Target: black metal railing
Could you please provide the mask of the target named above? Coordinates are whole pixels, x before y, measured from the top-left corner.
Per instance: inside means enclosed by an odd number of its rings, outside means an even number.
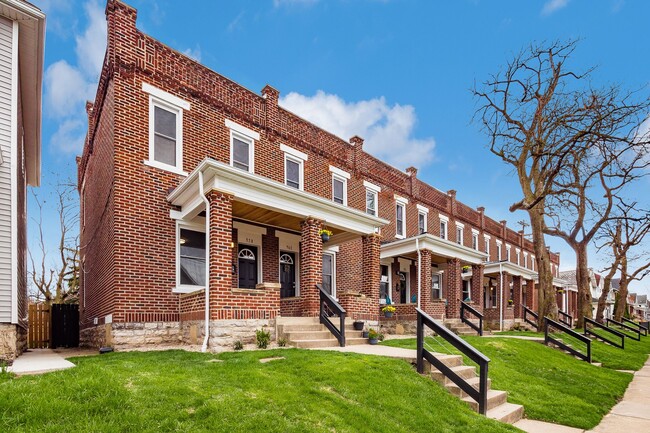
[[[622,330],[620,332],[625,333],[626,337],[631,338],[637,341],[641,341],[641,333],[639,329],[633,327],[621,322],[619,322],[613,319],[606,319],[606,324],[608,328],[611,324],[618,327]]]
[[[421,374],[425,373],[424,366],[425,360],[440,371],[443,375],[449,379],[479,404],[479,413],[485,415],[487,411],[488,371],[488,366],[490,359],[445,327],[443,324],[435,320],[421,310],[416,308],[417,314],[417,371]],[[477,389],[470,384],[447,366],[430,352],[424,348],[424,325],[432,330],[439,336],[456,348],[463,354],[479,365],[479,388]]]
[[[648,336],[648,329],[640,324],[626,318],[622,318],[622,323],[624,323],[630,325],[630,326],[638,328],[639,332],[644,336]]]
[[[483,314],[477,310],[466,303],[461,301],[460,313],[461,321],[466,324],[477,332],[479,336],[483,336]],[[473,314],[479,321],[478,325],[477,325],[469,319],[464,316],[466,312]]]
[[[331,295],[324,291],[320,285],[316,285],[320,293],[320,314],[319,312],[320,323],[322,324],[335,336],[339,343],[340,347],[345,347],[346,342],[345,335],[345,325],[346,311]],[[339,316],[339,327],[338,329],[330,319],[332,316]]]
[[[560,310],[558,310],[558,318],[559,322],[560,322],[571,328],[573,327],[573,317],[569,314]]]
[[[625,334],[622,333],[614,329],[608,327],[594,320],[584,316],[584,335],[588,336],[591,335],[600,340],[617,347],[624,349],[625,338]],[[599,329],[607,333],[612,335],[616,339],[611,339],[606,336],[606,334],[602,334],[597,333],[592,330],[594,328]],[[587,325],[591,325],[592,327],[590,330]],[[620,337],[620,342],[616,341]]]
[[[575,356],[587,362],[591,363],[591,340],[587,337],[580,334],[574,331],[563,324],[545,316],[544,321],[545,344],[552,343]],[[563,341],[551,335],[554,332],[550,332],[550,328],[554,328],[569,335],[570,336],[586,344],[586,355]]]
[[[522,303],[522,305],[524,312],[523,317],[524,321],[532,326],[536,329],[538,329],[538,321],[539,317],[538,314],[533,311],[524,305]],[[534,321],[530,319],[530,317],[534,317]]]

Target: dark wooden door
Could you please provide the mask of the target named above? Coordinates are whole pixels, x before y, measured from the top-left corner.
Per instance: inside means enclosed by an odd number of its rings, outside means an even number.
[[[401,304],[407,303],[407,290],[406,273],[402,272],[399,272],[399,282],[400,302]]]
[[[281,252],[280,257],[280,273],[281,293],[281,297],[295,297],[295,253]]]
[[[254,289],[258,281],[257,274],[257,259],[258,261],[257,246],[241,245],[239,247],[238,261],[239,273],[239,288],[245,288]]]

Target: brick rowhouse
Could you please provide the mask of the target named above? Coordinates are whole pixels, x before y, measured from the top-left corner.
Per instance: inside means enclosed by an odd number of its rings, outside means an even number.
[[[209,286],[210,346],[229,345],[236,339],[251,340],[255,330],[265,326],[272,330],[277,316],[314,316],[319,312],[319,284],[336,297],[352,318],[377,323],[381,318],[380,305],[390,302],[399,307],[393,321],[414,319],[419,284],[421,306],[436,318],[457,318],[465,279],[471,278],[470,302],[486,311],[499,303],[486,304],[485,288],[504,270],[533,281],[535,262],[518,260],[514,249],[533,255],[533,244],[523,235],[456,200],[456,190],[444,193],[418,179],[414,166],[403,172],[366,153],[360,136],[346,142],[278,106],[279,91],[268,85],[258,95],[137,30],[135,9],[119,1],[109,0],[106,6],[108,45],[95,100],[87,105],[89,128],[82,156],[78,160],[78,183],[81,199],[81,313],[82,341],[89,345],[195,344],[204,337],[205,285]],[[320,229],[333,232],[330,242],[322,242]],[[461,274],[462,266],[471,266],[474,276]],[[426,269],[418,271],[418,251]],[[557,265],[560,256],[551,253],[551,261]]]

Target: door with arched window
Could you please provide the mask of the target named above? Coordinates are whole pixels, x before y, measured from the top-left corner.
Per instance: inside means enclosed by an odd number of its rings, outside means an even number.
[[[238,261],[239,277],[239,288],[243,288],[254,289],[258,281],[257,251],[257,247],[248,245],[239,245]]]
[[[290,297],[294,297],[296,292],[295,287],[295,254],[290,252],[280,252],[280,272],[281,294],[281,298]]]

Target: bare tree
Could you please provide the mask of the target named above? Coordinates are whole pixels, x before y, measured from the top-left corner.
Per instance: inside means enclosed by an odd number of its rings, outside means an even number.
[[[58,221],[50,226],[44,227],[43,213],[45,201],[40,198],[32,191],[33,198],[38,210],[37,216],[33,219],[37,224],[37,252],[29,251],[31,266],[29,273],[31,280],[31,295],[34,299],[42,301],[48,304],[76,302],[79,283],[79,238],[77,233],[78,221],[78,203],[76,199],[76,185],[69,183],[59,183],[53,193]],[[57,228],[56,239],[57,239],[55,256],[50,262],[50,253],[45,234],[48,228],[52,229]]]

